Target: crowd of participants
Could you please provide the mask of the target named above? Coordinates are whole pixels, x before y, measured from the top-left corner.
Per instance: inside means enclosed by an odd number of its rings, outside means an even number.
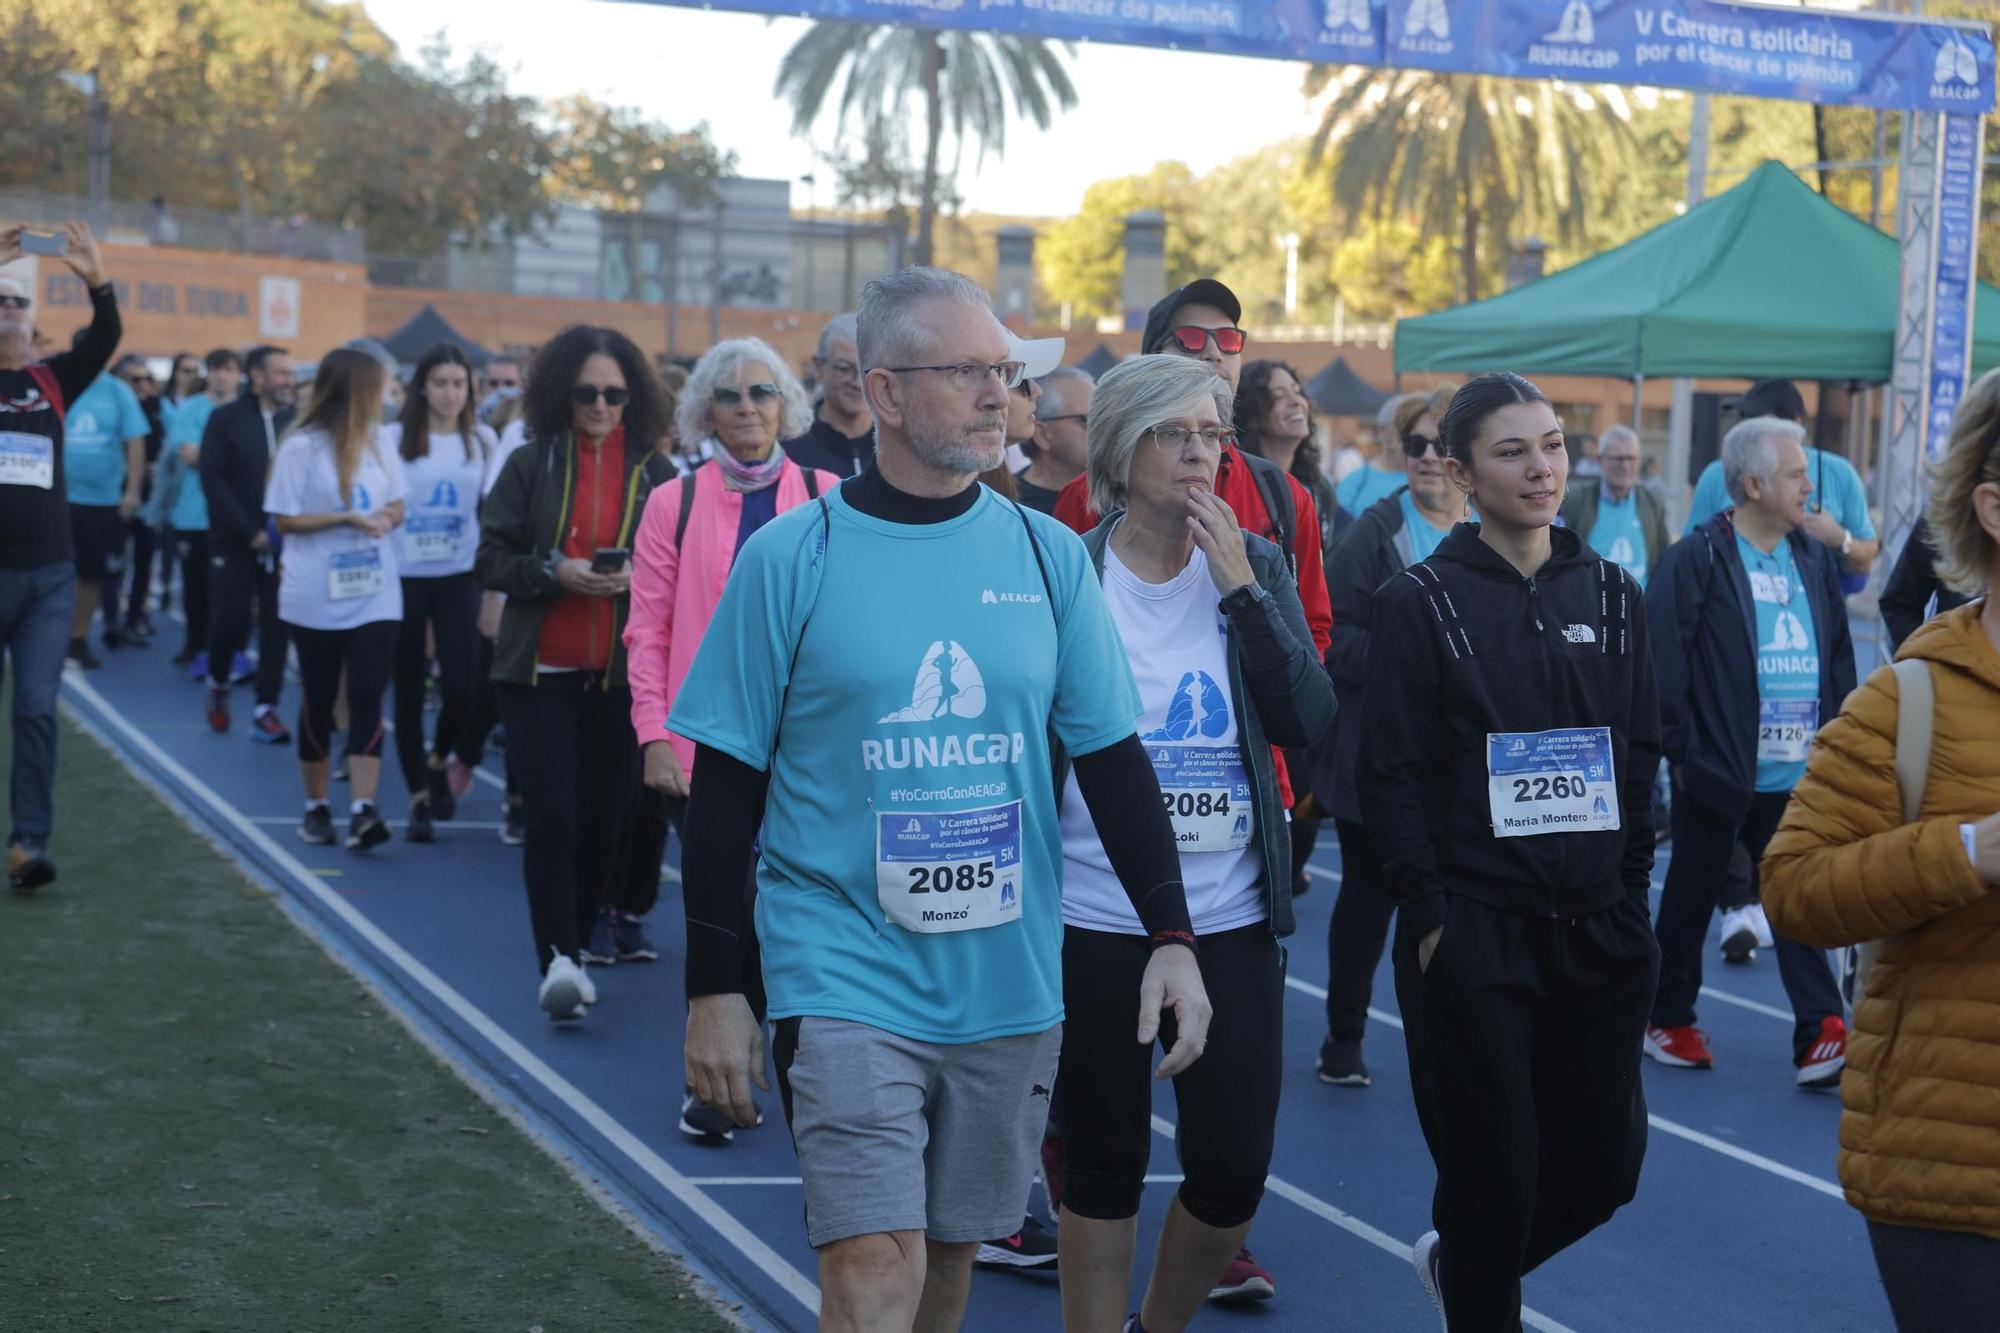
[[[120,345],[117,303],[89,229],[71,224],[62,258],[90,288],[92,318],[66,353],[37,355],[32,294],[0,278],[0,631],[15,678],[10,880],[23,893],[48,885],[59,674],[150,645],[179,599],[177,668],[202,685],[206,725],[230,733],[234,689],[251,687],[250,740],[297,747],[304,842],[367,851],[391,840],[379,770],[392,731],[412,843],[436,843],[491,745],[505,739],[505,843],[520,846],[541,1010],[572,1024],[599,1002],[592,969],[658,957],[647,931],[669,831],[681,839],[687,1008],[681,1133],[718,1146],[760,1123],[771,1070],[800,1163],[827,1329],[955,1328],[975,1265],[1059,1271],[1065,1327],[1159,1333],[1186,1327],[1205,1302],[1272,1299],[1278,1280],[1246,1248],[1274,1148],[1288,945],[1321,822],[1332,821],[1344,868],[1331,918],[1321,1082],[1362,1090],[1371,979],[1389,949],[1418,1119],[1437,1168],[1432,1230],[1413,1249],[1414,1272],[1450,1330],[1519,1329],[1521,1277],[1604,1223],[1636,1193],[1648,1127],[1639,1061],[1704,1070],[1717,1058],[1697,1020],[1708,926],[1718,911],[1726,963],[1773,954],[1794,1015],[1789,1053],[1799,1088],[1844,1088],[1841,1167],[1901,1328],[1975,1327],[2000,1298],[2000,1162],[1991,1109],[2000,1092],[2000,620],[1983,596],[2000,558],[2000,377],[1973,386],[1935,475],[1929,513],[1881,597],[1903,660],[1857,686],[1847,606],[1879,553],[1862,480],[1843,457],[1811,447],[1797,387],[1765,380],[1746,393],[1676,540],[1634,432],[1616,426],[1573,455],[1562,421],[1534,383],[1505,372],[1389,400],[1373,457],[1323,455],[1300,374],[1251,352],[1237,296],[1213,278],[1178,288],[1149,312],[1140,353],[1096,379],[1002,325],[972,280],[926,268],[879,279],[818,338],[807,385],[761,340],[731,340],[664,374],[613,329],[568,327],[523,362],[434,347],[406,374],[365,339],[300,370],[279,346],[175,356],[166,383]],[[1177,1187],[1138,1311],[1128,1310],[1156,1078],[1175,1083]],[[1850,945],[1869,968],[1845,999],[1826,950]],[[1658,911],[1649,902],[1656,842],[1673,839]],[[0,264],[21,253],[19,227],[0,231]],[[1039,1173],[1054,1228],[1028,1211]]]

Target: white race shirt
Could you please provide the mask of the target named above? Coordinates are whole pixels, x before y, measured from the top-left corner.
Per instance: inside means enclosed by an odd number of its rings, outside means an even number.
[[[285,534],[281,558],[280,618],[287,623],[320,630],[343,630],[374,622],[403,618],[396,532],[374,539],[357,527],[342,525],[311,532]],[[280,444],[263,503],[267,512],[282,516],[377,511],[407,496],[407,484],[400,458],[378,438],[363,454],[345,501],[340,492],[331,437],[321,429],[289,433]]]
[[[402,426],[393,422],[382,429],[379,448],[400,458],[408,491],[405,522],[396,532],[402,578],[435,578],[462,574],[472,570],[479,537],[477,512],[488,465],[498,445],[488,426],[476,425],[477,440],[471,445],[457,432],[430,434],[428,452],[418,459],[401,459]]]
[[[1107,545],[1104,559],[1103,598],[1123,641],[1143,704],[1138,733],[1155,765],[1180,847],[1180,862],[1191,919],[1198,936],[1265,921],[1268,914],[1253,811],[1230,690],[1227,653],[1227,622],[1203,554],[1198,548],[1181,574],[1162,586],[1142,582]],[[1072,772],[1066,783],[1060,820],[1064,857],[1063,914],[1067,925],[1134,936],[1145,932],[1106,855]]]

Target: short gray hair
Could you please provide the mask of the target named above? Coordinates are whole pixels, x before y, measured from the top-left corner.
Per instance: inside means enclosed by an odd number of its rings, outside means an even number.
[[[1730,499],[1739,503],[1745,499],[1744,483],[1747,478],[1755,477],[1769,485],[1773,481],[1778,463],[1777,445],[1781,440],[1804,444],[1805,429],[1798,423],[1775,417],[1765,416],[1743,420],[1729,430],[1720,449],[1725,486]]]
[[[715,392],[723,380],[746,362],[761,362],[769,368],[781,396],[780,439],[799,436],[812,427],[812,408],[806,393],[781,356],[764,341],[755,337],[727,340],[713,345],[697,362],[681,392],[674,416],[677,437],[686,447],[713,433],[707,421]]]
[[[1628,440],[1635,445],[1641,445],[1640,435],[1631,427],[1623,424],[1614,424],[1601,433],[1598,438],[1600,457],[1604,446],[1619,440]]]
[[[919,314],[924,305],[945,301],[991,314],[991,299],[976,281],[953,271],[931,267],[912,267],[869,281],[863,289],[857,321],[857,351],[862,372],[910,362],[914,358],[931,354],[927,346],[926,331]]]
[[[1401,394],[1392,394],[1385,399],[1376,415],[1376,427],[1380,436],[1385,439],[1394,435],[1397,409],[1403,400],[1411,395]]]
[[[1053,403],[1045,413],[1041,404],[1037,404],[1037,415],[1052,417],[1066,413],[1070,404],[1063,386],[1079,384],[1094,385],[1096,381],[1087,371],[1075,366],[1059,366],[1037,382],[1042,392],[1044,403]]]
[[[1129,475],[1133,455],[1144,433],[1204,399],[1212,401],[1225,430],[1233,417],[1234,393],[1225,379],[1204,361],[1182,355],[1156,353],[1133,358],[1110,370],[1098,382],[1088,424],[1088,483],[1090,503],[1102,515],[1125,508],[1129,499]]]
[[[840,315],[829,321],[823,329],[815,348],[814,357],[820,361],[828,358],[831,345],[838,341],[856,342],[858,349],[858,313],[850,312]]]

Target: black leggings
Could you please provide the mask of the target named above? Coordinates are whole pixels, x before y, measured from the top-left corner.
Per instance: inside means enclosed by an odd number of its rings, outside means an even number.
[[[176,554],[183,572],[183,612],[185,627],[183,654],[191,655],[205,649],[209,638],[209,580],[210,566],[208,534],[205,530],[176,530],[168,550]],[[167,567],[171,569],[174,557],[169,557]]]
[[[348,713],[348,754],[353,757],[378,757],[382,746],[381,701],[390,676],[400,621],[376,621],[345,630],[318,630],[290,624],[291,638],[299,657],[302,700],[298,721],[298,746],[301,762],[321,762],[327,759],[340,679],[345,670]]]
[[[402,579],[404,617],[396,648],[394,669],[396,748],[405,783],[413,799],[427,793],[427,769],[439,766],[469,728],[475,694],[474,677],[478,640],[476,621],[479,593],[470,572],[442,577]],[[425,746],[423,707],[429,660],[427,628],[435,628],[436,653],[440,671],[441,705],[435,728],[435,740]]]
[[[1868,1221],[1870,1242],[1892,1314],[1900,1333],[1922,1333],[1990,1327],[1996,1308],[2000,1308],[2000,1239],[1978,1234],[1883,1223]]]
[[[1375,971],[1385,948],[1396,905],[1376,842],[1361,823],[1337,818],[1335,824],[1342,855],[1342,879],[1330,918],[1328,943],[1329,977],[1326,1006],[1329,1035],[1340,1042],[1359,1042],[1364,1039]]]
[[[1251,1221],[1261,1199],[1272,1153],[1282,1074],[1284,955],[1265,922],[1200,937],[1201,971],[1214,1010],[1205,1055],[1173,1080],[1180,1121],[1177,1138],[1184,1177],[1178,1196],[1186,1211],[1204,1225],[1225,1230]],[[1065,1175],[1061,1206],[1083,1218],[1121,1220],[1137,1214],[1151,1148],[1152,1049],[1134,1040],[1139,987],[1152,950],[1143,937],[1066,927],[1063,956],[1065,1022],[1058,1078],[1062,1090]],[[1176,1040],[1177,1025],[1169,1012],[1162,1015],[1159,1043],[1164,1050]]]

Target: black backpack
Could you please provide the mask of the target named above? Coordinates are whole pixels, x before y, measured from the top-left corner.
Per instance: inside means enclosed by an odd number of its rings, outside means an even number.
[[[1293,575],[1297,577],[1297,556],[1296,552],[1297,512],[1288,474],[1273,463],[1258,455],[1239,449],[1238,454],[1249,468],[1261,494],[1276,531],[1276,542],[1282,550]]]
[[[696,480],[707,460],[703,460],[683,478],[683,488],[680,494],[674,544],[679,550],[694,507]],[[801,471],[808,497],[814,500],[819,498],[819,485],[816,472],[809,468],[802,468]]]

